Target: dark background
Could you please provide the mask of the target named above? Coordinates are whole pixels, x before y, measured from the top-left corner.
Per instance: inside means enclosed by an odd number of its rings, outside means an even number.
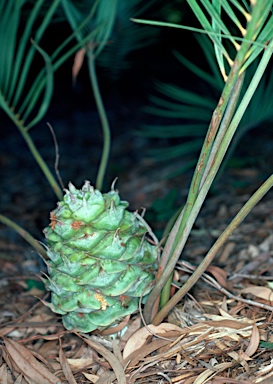
[[[108,190],[114,178],[119,177],[117,187],[122,195],[122,199],[129,200],[132,210],[144,206],[149,209],[155,199],[164,198],[173,188],[184,192],[179,193],[175,203],[177,207],[183,203],[192,171],[190,170],[174,180],[161,180],[160,175],[164,173],[165,163],[155,163],[148,155],[149,149],[163,144],[161,140],[143,138],[137,133],[142,124],[163,124],[162,119],[147,114],[142,110],[149,102],[149,96],[154,93],[154,81],[159,80],[199,92],[205,96],[209,90],[174,58],[172,51],[177,50],[202,68],[207,67],[202,51],[191,32],[176,29],[151,27],[157,30],[153,42],[147,47],[130,52],[124,56],[121,65],[115,61],[115,51],[108,58],[109,67],[98,60],[97,72],[100,88],[111,127],[112,137],[112,145],[109,164],[104,182],[104,193]],[[73,62],[72,56],[55,74],[55,85],[51,105],[44,119],[31,129],[31,135],[37,147],[54,173],[55,152],[54,143],[47,122],[53,126],[58,141],[60,158],[59,169],[65,186],[70,180],[79,188],[87,178],[95,183],[102,147],[103,139],[99,120],[91,88],[86,61],[80,72],[74,87],[71,73]],[[16,126],[15,126],[1,110],[0,153],[0,176],[1,188],[0,211],[28,230],[35,236],[42,239],[41,231],[48,223],[49,212],[55,207],[57,199],[28,149]],[[272,144],[271,124],[251,130],[236,150],[234,157],[247,159],[248,178],[240,176],[233,182],[243,182],[238,186],[251,191],[272,171],[270,163]],[[142,18],[173,21],[189,25],[198,25],[184,1],[158,1]],[[55,49],[71,31],[66,22],[56,22],[51,25],[41,42],[43,49],[49,53]],[[18,241],[18,236],[10,229],[1,225],[2,235],[11,242]],[[219,180],[218,186],[224,193],[233,187],[226,176]],[[162,141],[167,145],[179,142],[180,139]]]

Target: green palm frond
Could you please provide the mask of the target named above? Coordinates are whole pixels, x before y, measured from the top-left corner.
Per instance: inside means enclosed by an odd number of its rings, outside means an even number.
[[[63,4],[67,19],[69,22],[71,27],[75,34],[78,41],[82,48],[84,48],[88,61],[89,76],[102,128],[103,136],[103,145],[101,158],[97,174],[96,185],[97,189],[102,189],[104,176],[105,174],[109,158],[111,142],[111,132],[109,122],[101,95],[96,72],[96,66],[95,62],[97,58],[103,50],[111,34],[117,13],[118,0],[114,0],[110,8],[107,0],[94,1],[90,0],[86,2],[90,5],[93,4],[93,10],[96,6],[94,16],[86,26],[79,31],[77,26],[81,23],[85,16],[85,12],[76,5],[71,0],[66,0]],[[90,30],[96,31],[92,36],[88,42],[84,42],[85,37],[89,34]]]
[[[244,61],[240,69],[242,74],[266,47],[269,39],[271,38],[273,25],[272,4],[272,0],[264,1],[259,4],[259,12],[252,13],[252,8],[256,3],[256,1],[242,2],[238,0],[204,0],[200,1],[194,0],[187,0],[202,28],[198,28],[184,25],[180,25],[161,21],[134,19],[134,21],[141,24],[182,29],[200,33],[208,36],[212,42],[214,47],[215,55],[221,74],[226,82],[227,76],[226,72],[232,67],[237,52],[241,51],[240,54]],[[249,29],[245,29],[246,23],[249,23]]]
[[[142,27],[130,21],[132,17],[141,17],[141,15],[151,7],[155,0],[144,1],[142,0],[119,0],[117,10],[116,18],[110,38],[98,60],[98,65],[104,68],[114,79],[118,77],[122,71],[129,69],[132,64],[130,60],[129,55],[137,50],[142,49],[154,43],[158,35],[159,31],[150,27]]]
[[[185,135],[189,139],[189,124],[194,124],[194,136],[196,140],[196,124],[200,125],[200,135],[204,138],[208,126],[218,98],[222,94],[222,101],[218,104],[217,115],[217,121],[220,122],[227,107],[228,101],[238,75],[229,78],[229,82],[225,83],[228,78],[227,73],[233,72],[239,74],[247,73],[241,95],[246,91],[251,92],[251,73],[255,72],[255,60],[263,50],[267,49],[267,44],[272,38],[273,25],[272,8],[272,1],[242,1],[234,0],[230,1],[224,0],[187,0],[202,28],[192,27],[157,21],[133,19],[136,23],[184,29],[199,33],[199,39],[212,73],[207,73],[177,54],[178,58],[196,75],[205,82],[207,88],[200,100],[200,94],[191,90],[180,89],[176,86],[163,84],[155,86],[162,96],[151,97],[152,105],[146,108],[147,112],[157,115],[161,123],[165,118],[167,123],[163,122],[163,133],[160,135],[160,124],[155,128],[143,127],[142,132],[145,136],[154,138],[162,136],[166,133],[166,126],[174,124],[176,129],[170,128],[179,144],[185,143]],[[261,108],[248,125],[246,116],[243,120],[232,144],[234,148],[242,133],[254,125],[272,117],[272,108],[270,104],[269,107]],[[253,108],[257,105],[268,103],[264,98],[272,84],[271,75],[267,84],[261,82],[260,89],[248,109]],[[214,140],[210,139],[205,156],[209,155]],[[161,149],[165,159],[165,149],[172,151],[171,146]],[[192,151],[192,157],[197,159],[198,150]],[[208,95],[215,95],[215,101],[208,100]],[[224,132],[222,130],[218,137],[219,143]],[[156,159],[160,161],[160,154],[158,150]],[[213,137],[216,138],[217,130],[213,130]],[[181,146],[180,159],[183,154],[183,146]],[[241,120],[240,112],[235,119]],[[193,159],[186,158],[190,165]],[[255,113],[249,113],[252,118]],[[207,106],[208,102],[211,103],[211,107]],[[186,124],[185,134],[183,128]]]
[[[234,0],[227,1],[223,0],[198,0],[187,0],[194,10],[195,15],[201,23],[205,33],[212,39],[216,58],[225,82],[224,86],[212,115],[191,182],[186,203],[181,208],[171,231],[168,236],[161,258],[159,268],[162,272],[148,298],[143,314],[146,322],[151,322],[155,325],[159,325],[174,306],[179,302],[198,280],[218,253],[220,248],[250,211],[273,185],[273,176],[271,175],[248,201],[215,243],[197,269],[180,290],[172,298],[170,294],[173,271],[188,239],[191,230],[227,152],[230,151],[230,145],[241,121],[251,102],[272,57],[273,49],[273,33],[271,12],[273,4],[273,0],[250,0],[241,2]],[[234,16],[225,4],[237,7],[236,18],[238,10],[244,16],[241,10],[245,9],[245,30],[240,31],[243,37],[239,39],[233,29],[238,26],[234,20]],[[257,52],[261,47],[263,51],[255,69],[252,78],[246,79]],[[238,52],[233,56],[233,50],[226,49],[222,41],[223,37]],[[226,11],[232,22],[226,25],[221,22],[227,19],[220,16],[222,11]],[[225,77],[225,71],[230,66],[229,76]],[[158,299],[160,295],[160,309],[158,313]],[[268,36],[268,43],[263,39]],[[249,12],[246,11],[249,3]],[[204,7],[205,13],[200,7]]]
[[[252,39],[248,41],[248,36],[246,33],[245,27],[241,21],[244,20],[244,25],[251,17],[251,1],[249,4],[236,0],[231,1],[225,0],[201,0],[201,7],[196,0],[187,0],[203,28],[205,29],[214,46],[215,54],[222,76],[226,81],[226,67],[233,65],[234,58],[240,48],[242,42],[247,42],[249,45],[247,59],[242,68],[242,72],[250,65],[266,46],[267,41],[271,35],[273,24],[273,15],[267,18],[272,6],[271,1],[264,1],[262,10],[258,16],[255,33],[256,44],[251,45]],[[229,20],[223,21],[223,13]],[[227,46],[230,42],[233,50],[230,49],[230,44]],[[250,37],[253,31],[249,31]],[[232,30],[228,26],[232,25]]]
[[[31,123],[36,123],[42,119],[47,109],[51,99],[53,88],[53,73],[52,60],[40,46],[38,45],[61,0],[53,0],[44,17],[40,22],[39,26],[34,33],[34,23],[37,22],[44,0],[38,0],[30,10],[26,21],[23,26],[23,34],[19,35],[19,28],[22,28],[21,24],[23,11],[25,10],[24,5],[29,5],[25,0],[20,1],[12,0],[10,1],[1,3],[0,16],[0,23],[1,27],[0,32],[2,47],[1,51],[0,82],[0,107],[3,109],[18,128],[28,145],[30,150],[41,168],[58,197],[62,196],[61,189],[44,161],[27,131],[31,127]],[[39,82],[34,81],[31,86],[30,74],[35,76],[35,70],[34,61],[36,53],[41,54],[45,62],[44,76],[41,76]],[[32,95],[31,101],[28,95]],[[28,117],[32,114],[31,118]]]
[[[131,52],[144,47],[150,44],[154,41],[153,37],[158,33],[149,27],[141,28],[129,19],[133,16],[140,15],[148,9],[155,1],[132,0],[129,2],[126,0],[113,0],[109,7],[109,0],[101,0],[99,1],[89,0],[84,3],[84,7],[79,3],[66,0],[63,5],[66,17],[70,24],[73,30],[84,18],[88,9],[90,9],[97,3],[95,15],[77,37],[79,42],[84,35],[93,29],[97,29],[97,33],[92,37],[94,53],[97,64],[105,69],[114,77],[119,74],[122,70],[129,67],[128,57]]]
[[[97,5],[94,17],[90,21],[76,36],[79,43],[85,50],[88,61],[89,77],[102,127],[103,137],[103,145],[102,154],[96,180],[96,187],[101,190],[109,158],[111,139],[111,133],[110,126],[100,91],[96,71],[96,64],[100,60],[101,64],[106,62],[106,67],[113,70],[115,61],[113,57],[116,57],[120,69],[121,67],[120,63],[124,62],[123,58],[130,52],[144,45],[144,36],[145,32],[130,21],[133,12],[140,11],[142,0],[133,0],[129,2],[124,0],[113,0],[109,7],[109,0],[104,0],[96,1],[88,0],[84,5]],[[74,4],[71,0],[65,0],[63,6],[66,16],[74,33],[85,16],[85,12],[80,8],[78,4]],[[110,53],[110,51],[113,47],[113,43],[114,29],[118,26],[122,29],[122,34],[118,39],[120,49],[116,49]],[[83,40],[90,30],[97,30],[88,43],[84,46]],[[155,0],[151,0],[146,2],[143,9],[148,7]],[[104,59],[99,60],[103,55],[106,52]],[[110,60],[109,54],[114,54]],[[124,23],[126,26],[126,31],[124,28]],[[120,53],[122,57],[117,54]]]
[[[176,150],[173,152],[173,143],[171,146],[149,151],[149,153],[155,160],[162,161],[166,160],[166,153],[169,153],[172,158],[182,159],[183,163],[183,170],[186,170],[192,166],[201,148],[202,142],[196,140],[196,137],[204,138],[211,116],[224,84],[224,80],[221,76],[215,60],[213,60],[214,55],[213,48],[206,36],[197,35],[196,37],[202,48],[210,67],[210,74],[188,60],[176,51],[174,54],[181,64],[196,75],[203,83],[206,90],[206,94],[202,94],[182,88],[176,85],[160,83],[156,83],[156,90],[161,96],[150,96],[151,104],[143,109],[148,113],[166,119],[166,124],[158,125],[143,125],[139,133],[143,136],[150,138],[180,139],[182,142],[186,141],[187,145],[189,140],[196,144],[192,148],[191,157],[187,156],[186,165],[185,162],[185,155],[189,155],[188,151],[184,151],[183,143],[178,145]],[[268,71],[266,75],[261,81],[246,112],[241,121],[230,149],[229,156],[231,156],[243,135],[251,129],[259,126],[266,121],[273,121],[273,98],[270,96],[273,91],[273,73]],[[253,75],[257,66],[257,60],[249,66],[246,76],[246,80],[242,90],[243,95]]]
[[[0,106],[15,124],[25,140],[30,150],[58,197],[62,197],[61,189],[37,149],[28,131],[43,118],[49,107],[54,87],[54,73],[63,63],[95,34],[98,30],[94,29],[82,39],[80,43],[75,44],[75,37],[87,23],[94,13],[95,9],[91,9],[86,17],[70,36],[49,56],[40,45],[41,40],[59,8],[67,0],[56,0],[49,2],[45,0],[39,0],[34,2],[23,0],[11,0],[7,2],[1,2],[0,9],[0,26],[1,46],[0,59],[1,63],[0,70]],[[39,55],[44,59],[44,67],[39,64]],[[74,39],[74,45],[70,46]]]
[[[20,25],[20,19],[22,15],[23,5],[27,2],[21,1],[11,0],[4,5],[0,15],[1,19],[1,40],[3,43],[1,51],[0,83],[1,99],[1,106],[15,122],[19,124],[27,130],[32,126],[42,119],[49,105],[51,99],[53,88],[53,74],[64,62],[71,55],[80,47],[80,44],[76,44],[71,48],[67,50],[67,46],[73,39],[75,34],[86,24],[88,20],[84,20],[82,25],[57,48],[50,57],[45,51],[38,45],[45,31],[50,24],[53,16],[60,4],[66,1],[56,0],[52,2],[44,15],[42,20],[35,32],[33,32],[33,24],[38,22],[41,7],[45,4],[45,0],[40,0],[35,3],[28,16],[26,23],[23,28],[24,31],[21,37],[18,36],[18,29]],[[35,75],[36,62],[34,57],[38,53],[44,58],[45,65],[36,76],[33,81],[29,80],[30,75]],[[39,99],[44,94],[44,98],[36,116],[31,121],[30,117],[31,113],[35,113]],[[87,42],[96,31],[94,29],[81,43]]]
[[[85,2],[84,7],[76,2],[69,0],[65,0],[63,3],[63,8],[67,19],[71,26],[71,27],[75,34],[78,41],[82,43],[84,38],[92,31],[97,31],[91,35],[94,42],[94,53],[98,56],[104,48],[111,34],[116,17],[118,0],[113,0],[110,8],[108,0],[89,0]],[[88,22],[84,24],[84,28],[78,28],[89,13]]]

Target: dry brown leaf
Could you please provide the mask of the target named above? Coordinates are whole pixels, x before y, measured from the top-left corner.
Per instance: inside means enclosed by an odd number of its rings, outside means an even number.
[[[8,377],[7,368],[6,364],[3,364],[0,368],[0,384],[8,384]]]
[[[112,340],[113,352],[116,357],[120,362],[123,366],[123,360],[122,356],[121,351],[115,339]]]
[[[227,275],[226,270],[225,272],[222,268],[215,266],[209,266],[207,269],[207,271],[211,273],[216,280],[222,287],[227,288]]]
[[[144,360],[144,358],[163,347],[170,343],[169,341],[160,339],[156,339],[149,344],[144,347],[146,348],[140,348],[131,353],[125,360],[124,358],[124,363],[126,366],[129,361],[129,367],[133,367],[137,366],[140,360]],[[157,359],[157,355],[152,356],[156,359]]]
[[[258,328],[256,324],[257,323],[254,323],[251,337],[250,342],[245,352],[245,354],[249,357],[251,357],[256,351],[259,345],[260,341],[260,336]]]
[[[99,377],[99,376],[96,375],[83,372],[82,372],[85,377],[89,380],[90,380],[91,383],[96,383],[98,381]]]
[[[78,334],[78,336],[82,338],[85,342],[87,344],[97,351],[100,354],[109,362],[116,376],[117,380],[119,384],[126,384],[126,379],[123,367],[119,361],[114,354],[109,351],[108,349],[101,345],[88,338],[87,338],[83,335]]]
[[[59,345],[59,357],[62,370],[69,384],[77,384],[70,367],[66,357],[64,353],[62,347],[62,343],[60,338]]]
[[[214,384],[247,384],[251,384],[253,383],[248,380],[240,380],[229,378],[223,378],[216,376],[215,376],[212,381],[211,383]]]
[[[86,369],[88,366],[94,363],[94,358],[90,357],[92,358],[84,358],[72,359],[68,358],[67,360],[72,369],[75,369],[80,370],[84,368]]]
[[[52,315],[50,315],[42,313],[41,314],[35,315],[31,317],[31,321],[28,328],[27,329],[27,334],[31,334],[35,329],[35,332],[39,334],[44,335],[49,332],[52,333],[54,332],[56,328],[54,324],[53,323],[51,327],[43,324],[51,321],[52,319]],[[33,327],[32,325],[33,323]]]
[[[147,339],[153,334],[145,327],[141,328],[137,332],[132,335],[126,344],[123,353],[123,357],[124,359],[147,343]],[[155,326],[151,324],[147,326],[153,333],[164,336],[164,333],[171,331],[175,331],[179,333],[183,330],[179,327],[173,324],[167,323],[163,323],[158,326]]]
[[[256,381],[256,383],[263,384],[272,384],[273,380],[272,376],[264,380],[260,381]]]
[[[41,346],[38,350],[39,354],[43,356],[43,357],[47,359],[51,354],[56,354],[57,344],[56,340],[51,340],[53,341],[47,341],[43,342]]]
[[[23,384],[21,383],[25,384],[25,380],[23,380],[23,376],[21,373],[16,379],[14,383],[15,384]]]
[[[214,321],[223,321],[225,317],[232,320],[229,320],[233,322],[238,322],[242,324],[242,325],[246,324],[250,325],[254,323],[254,321],[253,320],[246,317],[233,317],[225,312],[222,313],[226,316],[221,316],[208,313],[205,313],[204,316],[213,320]],[[255,321],[258,321],[264,320],[264,317],[263,317],[258,320]]]
[[[43,339],[49,341],[59,340],[60,336],[66,333],[66,331],[62,332],[60,332],[56,334],[55,332],[55,334],[47,335],[43,335]]]
[[[239,329],[243,329],[249,326],[251,324],[244,323],[238,322],[240,321],[225,319],[224,320],[216,321],[206,321],[203,323],[210,325],[210,326],[228,328]]]
[[[210,377],[211,376],[215,376],[217,372],[219,373],[231,367],[232,367],[232,362],[227,362],[225,363],[221,363],[213,367],[214,371],[212,369],[208,369],[201,373],[195,380],[193,384],[202,384],[208,381],[206,379]],[[215,371],[216,369],[216,373]]]
[[[187,372],[180,375],[174,378],[172,378],[172,383],[176,383],[180,384],[182,382],[182,383],[186,383],[188,384],[192,383],[194,379],[193,374],[194,376],[194,372],[190,371],[192,372]],[[185,381],[183,381],[181,381],[186,379],[188,378],[190,377],[190,379]]]
[[[0,332],[0,337],[5,336],[12,332],[17,328],[15,327],[5,327],[1,329]]]
[[[248,287],[241,290],[241,294],[251,293],[253,295],[260,298],[271,302],[272,300],[273,302],[273,292],[270,288],[266,287],[258,286],[250,286],[252,287]]]
[[[202,384],[206,382],[208,378],[215,375],[216,374],[215,371],[208,369],[203,372],[194,380],[193,384]]]
[[[34,382],[46,384],[56,384],[60,382],[60,380],[38,361],[29,350],[22,345],[10,339],[3,338],[5,343],[5,347],[9,355],[18,368],[19,372],[23,373],[26,377]]]
[[[119,332],[123,330],[127,325],[130,319],[130,315],[127,315],[117,326],[108,328],[103,331],[100,332],[100,335],[103,336],[111,335]]]
[[[236,245],[236,243],[234,242],[227,242],[222,249],[222,251],[219,256],[218,259],[218,263],[220,264],[225,264],[230,255],[233,251]]]
[[[139,317],[130,323],[130,325],[124,334],[121,339],[121,342],[125,344],[134,333],[141,328],[141,318]]]
[[[84,59],[85,54],[85,50],[83,47],[76,52],[72,69],[72,79],[74,85],[75,83],[79,72],[82,67]]]
[[[223,318],[227,318],[232,320],[235,318],[232,316],[224,310],[223,309],[219,307],[218,309],[220,313]]]

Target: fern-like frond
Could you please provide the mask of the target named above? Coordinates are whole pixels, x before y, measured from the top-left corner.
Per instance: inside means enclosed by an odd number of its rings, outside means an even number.
[[[135,22],[148,25],[169,27],[189,30],[207,35],[213,43],[216,58],[222,77],[226,81],[228,72],[234,63],[235,57],[240,50],[241,61],[244,61],[241,67],[241,73],[244,72],[255,59],[267,46],[268,40],[272,37],[273,22],[272,7],[273,3],[272,0],[262,1],[246,1],[242,2],[238,0],[204,0],[200,1],[194,0],[187,0],[202,28],[197,28],[189,26],[170,23],[162,21],[157,21],[134,19]],[[252,11],[255,7],[255,12]]]
[[[129,69],[131,67],[132,63],[130,59],[130,54],[151,45],[155,42],[159,32],[158,30],[147,26],[139,26],[131,21],[131,17],[141,17],[155,2],[155,0],[144,1],[142,0],[119,0],[117,10],[116,18],[110,38],[98,60],[98,65],[101,67],[115,79],[125,70]]]
[[[95,11],[90,21],[77,35],[78,42],[91,30],[97,29],[97,33],[92,37],[92,41],[94,53],[98,65],[104,68],[115,77],[121,71],[129,67],[128,57],[130,53],[151,44],[158,32],[148,27],[141,28],[130,20],[133,16],[139,16],[153,4],[155,0],[144,1],[142,0],[115,0],[111,1],[111,6],[109,6],[109,0],[89,0],[85,1],[84,6],[79,2],[68,0],[63,1],[64,12],[73,30],[74,30],[86,16],[88,10],[95,7]]]
[[[191,159],[196,157],[201,148],[201,142],[196,140],[196,137],[204,138],[213,111],[224,83],[222,78],[219,74],[219,69],[215,64],[215,60],[208,61],[210,68],[210,74],[192,63],[176,51],[175,55],[180,62],[196,75],[205,86],[204,87],[208,93],[202,94],[170,84],[156,83],[156,91],[162,96],[150,96],[151,105],[144,108],[145,112],[160,117],[161,121],[166,118],[166,123],[151,125],[147,124],[143,125],[139,133],[143,136],[155,139],[174,139],[182,143],[174,147],[173,143],[157,150],[148,151],[151,156],[158,161],[165,161],[172,158],[183,159],[190,164],[194,163]],[[229,153],[229,157],[233,153],[240,140],[249,130],[262,125],[266,121],[273,121],[273,98],[271,97],[273,90],[273,73],[269,71],[261,81],[246,112],[241,121],[233,141]],[[198,36],[198,40],[202,45],[206,58],[214,56],[212,45],[207,43],[207,38]],[[245,83],[242,90],[243,94],[258,65],[255,61],[248,69]],[[193,144],[191,153],[186,149],[189,148],[188,140],[191,140]],[[215,98],[206,96],[215,94]],[[186,139],[187,141],[185,147],[183,143]],[[189,168],[184,166],[182,170]]]
[[[40,45],[41,40],[45,32],[51,23],[55,14],[59,11],[60,7],[66,0],[57,0],[51,1],[39,0],[35,2],[22,0],[12,0],[0,3],[0,34],[1,40],[0,63],[0,106],[15,124],[25,140],[30,150],[58,197],[62,198],[61,189],[37,149],[28,131],[42,119],[47,111],[52,97],[54,73],[64,61],[82,46],[78,43],[67,49],[68,44],[72,41],[89,20],[89,14],[82,22],[72,35],[70,36],[49,56]],[[80,42],[84,45],[97,30],[93,30]],[[40,65],[39,56],[43,58],[44,66]],[[93,14],[91,9],[89,13]]]

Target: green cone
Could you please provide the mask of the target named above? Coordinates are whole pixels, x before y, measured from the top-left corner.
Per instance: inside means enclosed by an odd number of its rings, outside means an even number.
[[[120,200],[118,192],[114,190],[104,194],[94,189],[87,180],[81,190],[76,189],[73,184],[69,183],[69,190],[65,190],[64,198],[51,213],[51,224],[43,231],[47,240],[48,270],[49,276],[45,282],[47,289],[52,292],[51,304],[47,304],[53,311],[62,315],[63,323],[66,328],[84,332],[90,332],[96,329],[103,329],[117,323],[127,315],[137,311],[139,299],[143,294],[144,302],[145,297],[151,290],[157,267],[157,247],[148,242],[145,236],[147,230],[144,225],[135,214],[126,210],[128,203]]]

